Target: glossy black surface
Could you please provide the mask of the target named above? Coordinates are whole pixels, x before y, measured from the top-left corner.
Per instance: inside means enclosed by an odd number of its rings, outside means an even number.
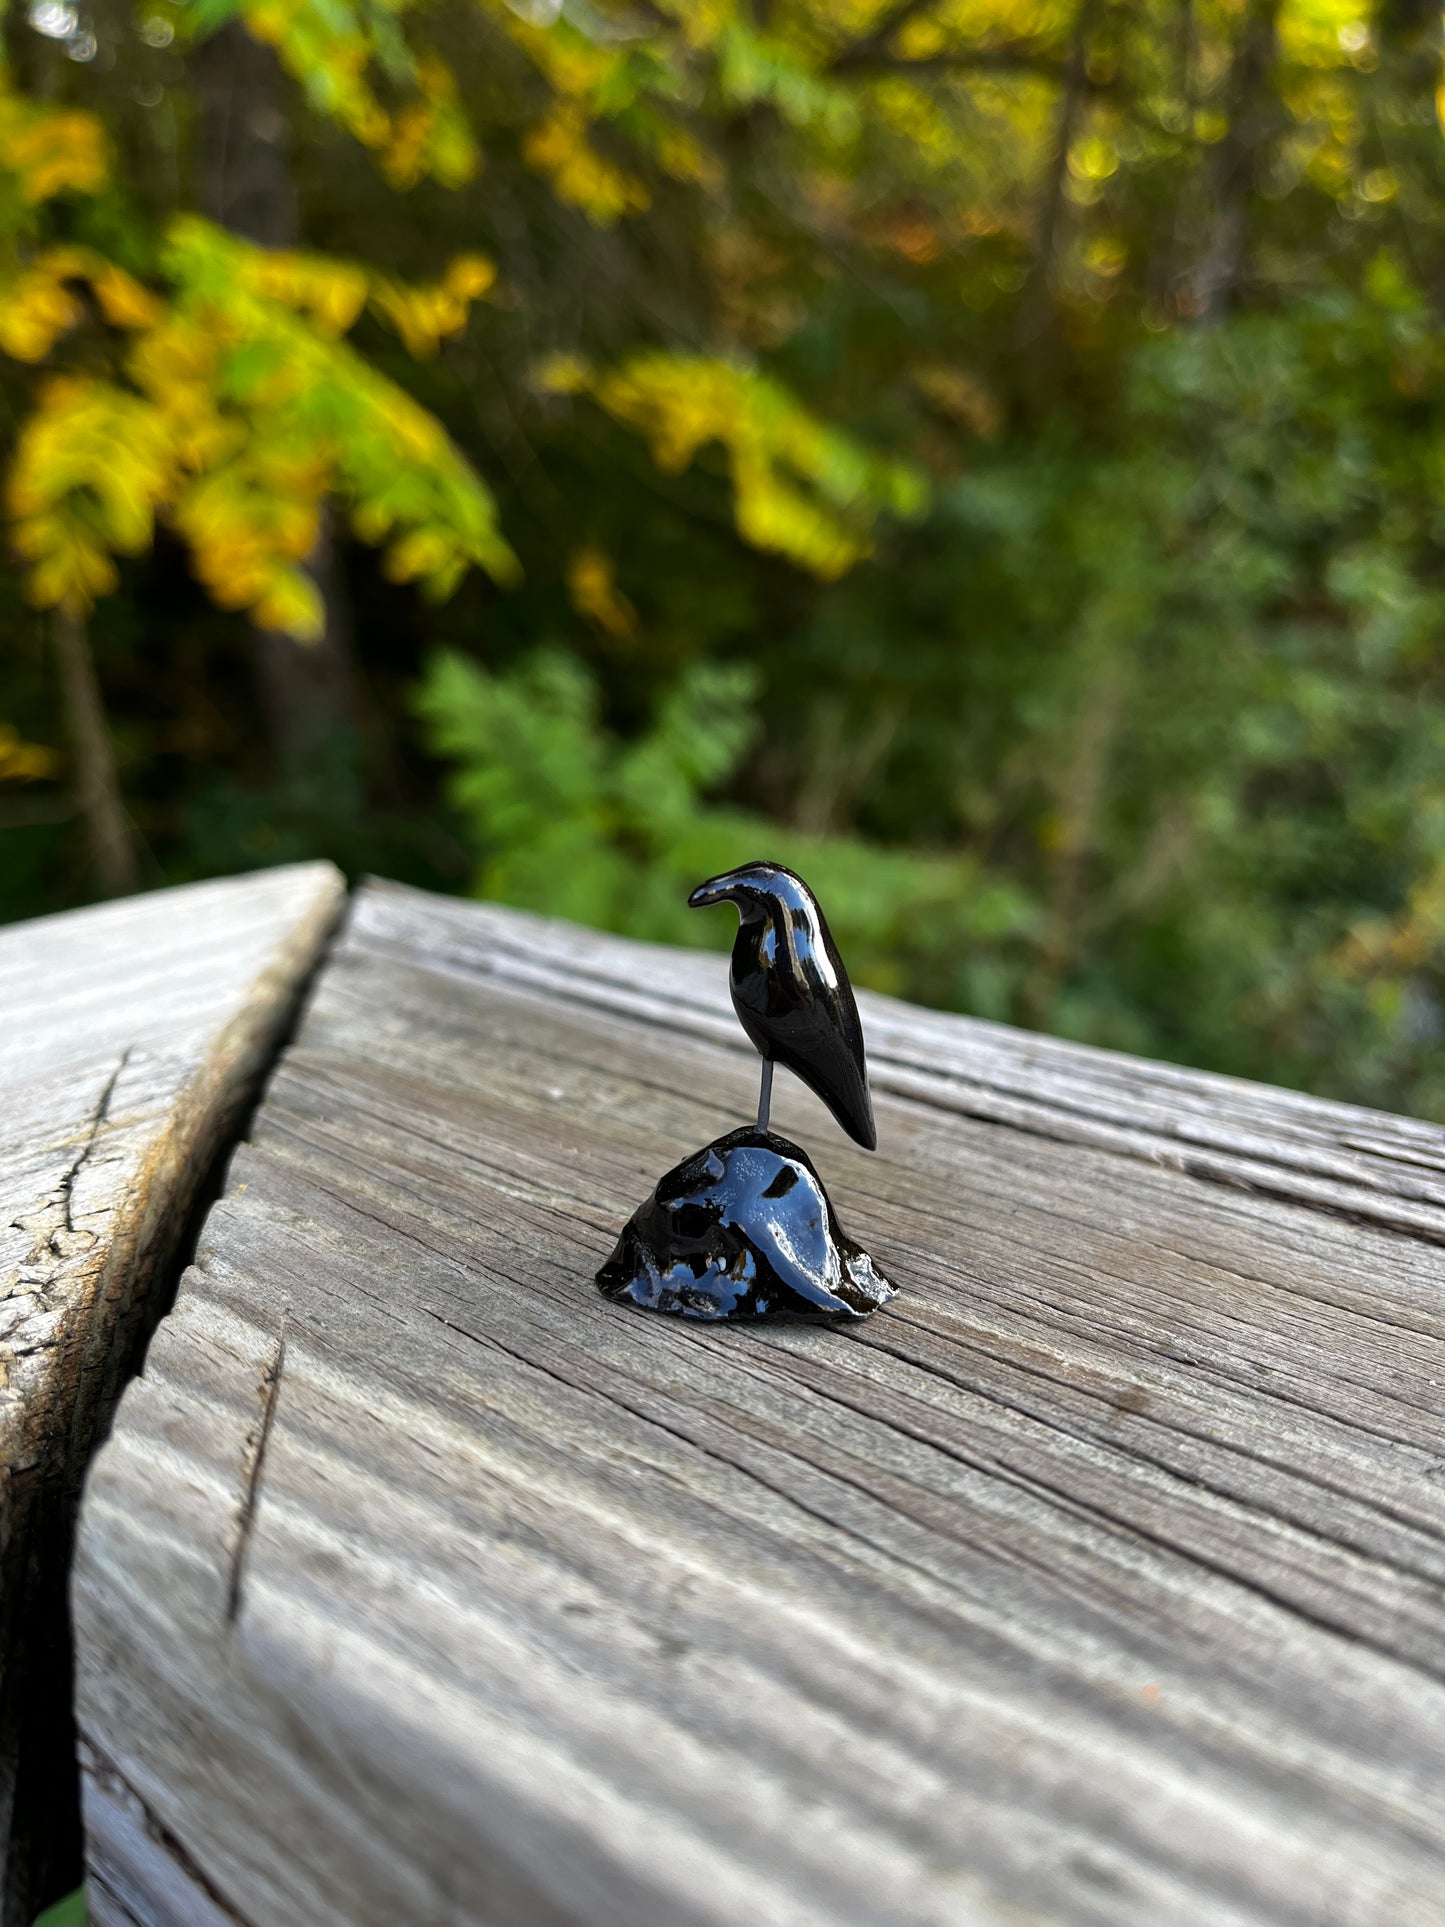
[[[894,1290],[863,1250],[841,1233],[832,1205],[806,1152],[780,1135],[748,1127],[731,1132],[691,1156],[661,1179],[652,1197],[633,1215],[611,1257],[597,1274],[597,1284],[607,1297],[657,1311],[706,1320],[778,1318],[861,1319],[892,1297]]]
[[[783,866],[760,860],[710,880],[693,891],[688,902],[695,908],[726,901],[736,904],[741,921],[732,955],[730,981],[733,1003],[742,1026],[763,1057],[786,1066],[816,1092],[848,1134],[867,1149],[875,1149],[877,1141],[868,1082],[862,1028],[848,977],[819,905],[804,880]]]

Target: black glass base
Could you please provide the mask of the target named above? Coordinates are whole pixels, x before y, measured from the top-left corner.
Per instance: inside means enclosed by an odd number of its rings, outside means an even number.
[[[630,1219],[612,1256],[597,1274],[597,1285],[608,1298],[657,1311],[707,1320],[772,1318],[863,1319],[895,1294],[868,1254],[841,1232],[829,1198],[806,1152],[775,1133],[748,1127],[731,1132],[690,1156],[660,1180],[653,1195]]]

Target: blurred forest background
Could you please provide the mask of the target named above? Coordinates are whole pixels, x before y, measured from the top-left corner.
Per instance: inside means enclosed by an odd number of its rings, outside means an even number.
[[[729,940],[681,904],[699,877],[760,853],[795,863],[814,881],[858,979],[929,1003],[1445,1119],[1445,381],[1441,11],[1424,0],[133,0],[35,0],[8,13],[0,78],[0,437],[9,566],[0,577],[0,917],[24,917],[114,892],[312,855],[678,942]]]

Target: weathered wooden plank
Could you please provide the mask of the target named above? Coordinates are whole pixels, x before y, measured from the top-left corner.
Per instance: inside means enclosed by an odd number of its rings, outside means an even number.
[[[0,1355],[0,1847],[5,1852],[0,1919],[28,1926],[51,1869],[79,1851],[65,1597],[69,1533],[81,1472],[153,1305],[151,1293],[226,1134],[247,1104],[340,909],[343,880],[327,863],[133,898],[0,931]]]
[[[205,1904],[244,1923],[1101,1922],[1113,1927],[1436,1927],[1445,1914],[1445,1260],[1430,1167],[1445,1160],[1445,1132],[869,1001],[882,1150],[870,1160],[804,1091],[780,1079],[777,1125],[812,1145],[844,1218],[904,1287],[896,1304],[848,1333],[677,1325],[603,1304],[590,1278],[626,1213],[670,1160],[748,1110],[755,1078],[727,1017],[720,964],[374,887],[354,912],[87,1489],[75,1590],[95,1918],[181,1927]]]
[[[871,1075],[876,1085],[942,1108],[1070,1142],[1099,1145],[1215,1181],[1312,1203],[1445,1242],[1445,1137],[1432,1125],[1251,1083],[1076,1045],[985,1021],[928,1012],[864,992]],[[534,986],[564,1000],[586,1002],[710,1036],[745,1051],[716,962],[696,953],[649,946],[499,910],[441,900],[430,913],[437,962]],[[411,893],[380,885],[376,903],[377,941],[404,943]]]

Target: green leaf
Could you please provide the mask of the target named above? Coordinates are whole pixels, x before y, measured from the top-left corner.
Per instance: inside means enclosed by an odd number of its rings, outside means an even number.
[[[44,1911],[35,1921],[34,1927],[87,1927],[88,1917],[84,1888],[79,1888]]]

